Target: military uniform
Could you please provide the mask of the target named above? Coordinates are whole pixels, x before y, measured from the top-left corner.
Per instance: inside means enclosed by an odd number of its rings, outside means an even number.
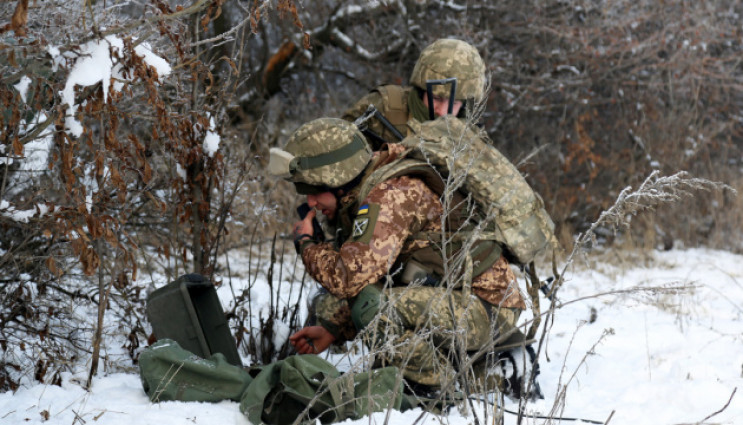
[[[452,334],[462,330],[464,351],[474,352],[493,343],[492,323],[499,322],[499,326],[513,326],[525,304],[514,275],[503,256],[484,272],[472,279],[470,295],[460,289],[446,290],[446,283],[438,287],[418,286],[414,283],[412,288],[398,281],[406,259],[414,256],[415,252],[431,248],[432,242],[428,240],[415,240],[414,235],[441,232],[443,207],[438,195],[419,178],[401,175],[374,186],[364,199],[359,200],[355,191],[341,199],[339,223],[347,240],[338,248],[329,243],[307,243],[302,246],[301,257],[309,274],[329,292],[317,300],[315,307],[319,323],[333,334],[338,342],[354,338],[358,330],[352,321],[349,303],[367,286],[388,283],[383,294],[392,308],[383,308],[372,329],[367,329],[370,345],[392,344],[398,348],[380,353],[378,359],[381,364],[394,364],[402,368],[407,379],[425,385],[436,387],[450,377],[454,369],[447,358],[454,342]],[[367,174],[395,159],[399,149],[392,145],[390,150],[378,152],[367,170]],[[419,338],[424,334],[431,338]]]
[[[501,363],[502,354],[510,354],[510,365],[525,357],[514,355],[501,339],[509,335],[525,305],[514,276],[498,244],[489,236],[479,238],[479,214],[472,210],[472,199],[464,194],[444,195],[448,185],[428,161],[407,157],[408,146],[386,143],[386,149],[374,152],[356,127],[342,119],[322,118],[305,124],[292,134],[284,149],[272,148],[268,167],[271,174],[293,182],[298,193],[305,194],[313,204],[334,212],[339,235],[333,243],[314,240],[312,226],[305,219],[295,227],[295,244],[309,274],[328,291],[314,303],[318,321],[327,332],[306,327],[292,336],[303,351],[316,340],[323,351],[331,341],[341,342],[356,337],[360,330],[376,366],[393,365],[401,369],[408,382],[436,388],[451,382],[458,370],[467,374],[470,366],[487,391],[502,382],[492,367],[491,358]],[[523,383],[523,373],[516,374],[517,367],[500,366],[502,376],[512,372],[505,382]],[[436,120],[425,137],[439,137],[430,132],[447,131],[446,121]],[[336,196],[337,205],[330,207],[328,194]],[[488,358],[478,366],[471,363],[478,357]],[[421,124],[411,120],[412,128]],[[524,345],[523,339],[513,345]]]

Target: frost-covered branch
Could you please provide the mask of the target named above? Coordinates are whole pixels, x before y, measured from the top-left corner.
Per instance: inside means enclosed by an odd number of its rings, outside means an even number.
[[[602,213],[586,232],[579,235],[559,277],[553,288],[553,294],[557,291],[564,281],[563,276],[567,268],[572,262],[576,254],[581,251],[588,245],[596,242],[596,231],[602,227],[609,227],[615,230],[620,227],[629,227],[633,216],[640,212],[654,209],[660,205],[678,201],[685,197],[693,196],[694,191],[728,190],[737,194],[735,189],[726,184],[692,176],[688,172],[682,171],[670,176],[660,176],[658,171],[653,171],[635,191],[630,186],[621,191],[613,205]]]
[[[603,226],[620,227],[629,227],[632,217],[642,211],[654,208],[662,204],[678,201],[684,197],[693,196],[694,191],[703,190],[707,191],[727,189],[735,193],[735,189],[725,184],[691,176],[688,172],[682,171],[670,176],[659,176],[659,171],[654,171],[646,178],[637,190],[627,187],[620,193],[614,205],[600,215],[597,221],[593,223],[588,231],[579,238],[579,243],[586,243],[594,240],[596,229]]]

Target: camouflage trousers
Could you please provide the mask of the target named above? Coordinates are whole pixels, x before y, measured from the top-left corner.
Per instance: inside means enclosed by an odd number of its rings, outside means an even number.
[[[396,366],[402,370],[406,380],[433,388],[442,388],[457,377],[457,372],[471,373],[487,354],[497,350],[500,335],[504,335],[513,330],[522,310],[487,306],[475,295],[464,296],[460,290],[449,290],[445,288],[421,286],[417,287],[396,287],[384,289],[381,306],[377,315],[360,334],[374,359],[374,367]],[[314,301],[315,311],[319,324],[337,331],[340,326],[339,320],[348,321],[350,312],[347,302],[324,292]],[[474,372],[484,378],[485,372]]]

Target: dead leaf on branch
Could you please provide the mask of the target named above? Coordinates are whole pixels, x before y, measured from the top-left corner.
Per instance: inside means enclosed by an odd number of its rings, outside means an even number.
[[[11,19],[11,22],[0,29],[0,33],[10,30],[13,30],[17,36],[26,36],[26,27],[28,19],[28,0],[19,0],[13,15]]]
[[[302,29],[303,25],[299,17],[298,12],[293,0],[280,0],[277,6],[277,10],[279,11],[279,16],[282,20],[284,18],[286,13],[289,13],[292,17],[294,25],[300,29]]]
[[[86,216],[86,221],[90,234],[93,239],[97,239],[104,235],[104,228],[99,218],[92,215],[91,213]]]
[[[221,15],[222,11],[221,6],[224,0],[218,0],[210,3],[204,16],[201,18],[200,23],[204,32],[207,32],[207,27],[211,20],[215,20]]]
[[[144,162],[143,179],[144,183],[149,183],[152,178],[152,170],[148,162]]]
[[[15,52],[12,50],[10,50],[7,57],[8,63],[13,67],[18,68],[19,66],[16,60],[15,56]]]
[[[97,154],[95,160],[95,174],[98,181],[103,177],[104,173],[104,156],[101,154]]]
[[[94,274],[100,265],[100,259],[98,255],[93,248],[87,246],[80,256],[80,260],[83,266],[83,270],[84,274],[89,276]]]
[[[149,191],[145,191],[144,193],[145,195],[156,207],[158,209],[164,214],[167,210],[167,204],[164,202],[158,199]]]
[[[62,272],[58,267],[53,257],[49,257],[45,262],[46,266],[50,271],[53,274],[58,278],[62,277]]]
[[[21,144],[18,138],[15,138],[12,143],[13,147],[13,154],[18,157],[23,157],[24,152],[24,148],[23,144]]]
[[[117,247],[121,247],[117,236],[110,227],[106,227],[105,230],[104,238],[107,242],[113,246]]]
[[[250,16],[250,27],[253,34],[258,34],[258,26],[261,19],[261,13],[260,6],[258,2],[260,0],[254,0],[252,11],[253,12]]]

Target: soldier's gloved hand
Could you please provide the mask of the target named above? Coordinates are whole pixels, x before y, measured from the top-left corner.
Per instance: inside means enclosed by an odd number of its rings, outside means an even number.
[[[544,398],[537,380],[539,373],[539,364],[535,361],[536,355],[532,346],[526,346],[525,348],[519,347],[500,353],[497,362],[505,381],[505,385],[504,392],[509,398],[516,399],[524,398],[531,401]],[[526,381],[531,377],[531,383]]]
[[[303,219],[295,223],[293,227],[294,245],[298,254],[301,254],[301,248],[304,241],[315,241],[315,228],[312,224],[316,214],[315,210],[311,210],[305,214]]]

